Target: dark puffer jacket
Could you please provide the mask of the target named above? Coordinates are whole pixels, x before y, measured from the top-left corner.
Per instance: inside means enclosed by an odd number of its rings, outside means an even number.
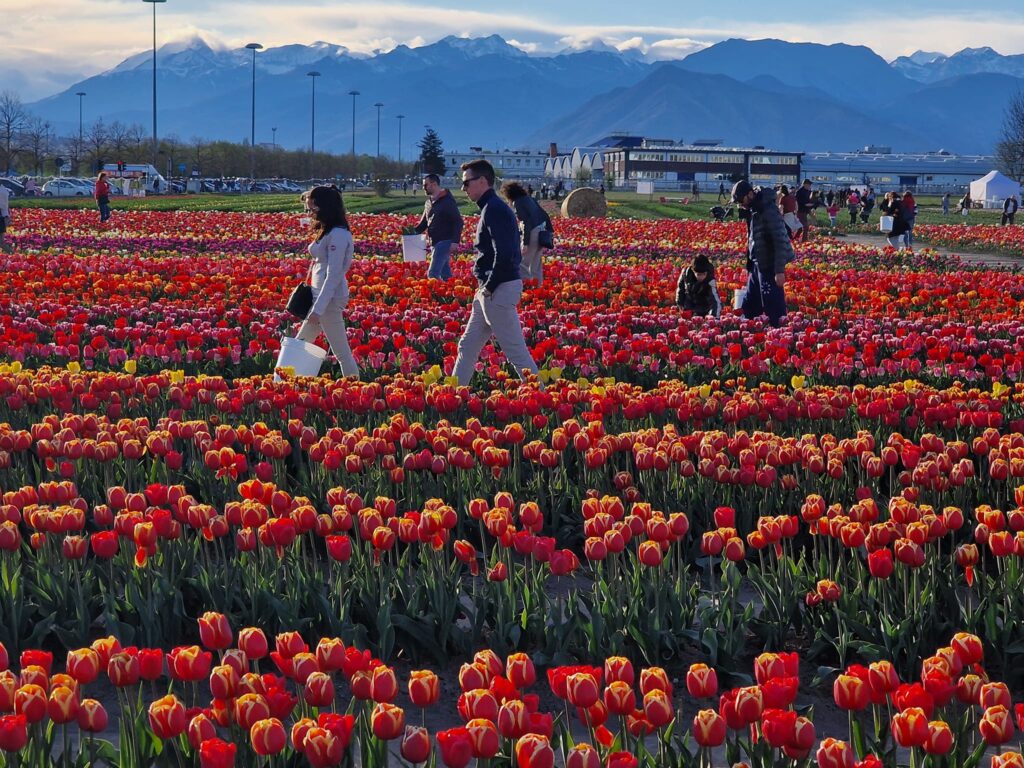
[[[695,315],[702,316],[711,315],[717,317],[721,315],[721,302],[719,298],[713,270],[709,272],[703,281],[698,281],[691,266],[686,266],[680,273],[677,283],[676,296],[676,303],[680,308],[692,311]]]
[[[748,222],[748,252],[747,271],[753,272],[755,263],[763,275],[774,275],[784,273],[786,265],[794,258],[791,242],[785,224],[777,206],[775,192],[770,188],[762,188],[756,191],[750,210]]]

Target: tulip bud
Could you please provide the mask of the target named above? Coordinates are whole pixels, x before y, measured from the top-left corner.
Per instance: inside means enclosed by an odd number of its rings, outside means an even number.
[[[267,718],[254,723],[250,730],[250,740],[256,754],[264,756],[276,755],[283,751],[288,739],[283,723],[278,718]]]
[[[547,737],[535,734],[526,734],[516,742],[515,751],[517,761],[520,766],[528,766],[532,768],[551,768],[554,764],[554,753]]]
[[[686,679],[688,692],[695,698],[707,698],[714,697],[718,691],[718,685],[717,674],[714,668],[709,667],[702,663],[695,663],[690,666]]]
[[[212,650],[222,650],[231,646],[233,639],[233,633],[227,618],[223,614],[212,612],[206,612],[198,619],[201,643],[205,648]]]
[[[719,713],[712,709],[705,709],[698,712],[693,721],[693,733],[696,743],[702,747],[717,747],[725,742],[727,728],[726,721]]]
[[[99,733],[105,730],[108,724],[108,715],[105,709],[101,703],[93,699],[83,699],[79,705],[77,715],[77,723],[81,731],[89,733]]]
[[[405,714],[403,708],[384,702],[376,704],[371,716],[371,725],[374,735],[378,738],[385,741],[397,738],[405,729]]]
[[[150,728],[157,737],[164,740],[175,738],[185,731],[187,725],[185,707],[174,695],[168,695],[152,703],[148,711]]]
[[[404,760],[411,763],[416,764],[425,762],[429,759],[431,751],[431,745],[428,733],[424,727],[406,726],[405,733],[402,740],[400,751]]]
[[[440,684],[438,676],[431,670],[415,670],[410,673],[408,685],[409,697],[415,707],[426,708],[433,705],[438,701],[440,692]],[[482,684],[476,687],[486,687]],[[483,684],[483,678],[479,681]]]

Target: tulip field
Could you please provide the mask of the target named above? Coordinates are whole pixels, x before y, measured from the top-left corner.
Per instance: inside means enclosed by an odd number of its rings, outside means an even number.
[[[909,253],[822,238],[799,244],[785,284],[790,313],[780,329],[725,309],[721,318],[694,318],[673,305],[678,270],[698,253],[712,258],[725,307],[745,280],[743,225],[695,221],[559,220],[542,287],[528,282],[519,314],[540,376],[521,383],[489,345],[470,388],[447,377],[475,288],[466,244],[455,252],[453,281],[428,281],[423,264],[402,264],[398,236],[416,217],[370,213],[350,216],[357,245],[346,323],[361,376],[304,378],[274,368],[282,337],[295,331],[283,303],[306,270],[307,234],[293,214],[121,210],[102,228],[93,210],[16,209],[0,293],[0,766],[378,767],[581,768],[772,766],[839,768],[1024,768],[1024,272],[967,263],[931,250]],[[921,231],[933,243],[1024,254],[1024,227],[929,225]]]

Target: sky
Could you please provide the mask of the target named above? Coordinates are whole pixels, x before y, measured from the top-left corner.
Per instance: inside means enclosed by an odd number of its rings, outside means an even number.
[[[530,53],[542,53],[589,46],[595,40],[654,59],[677,59],[723,39],[773,37],[795,42],[844,43],[867,46],[888,60],[920,50],[951,54],[966,47],[990,46],[1002,54],[1024,54],[1024,3],[1001,3],[969,8],[960,0],[902,0],[898,4],[833,2],[803,6],[792,4],[792,13],[780,13],[779,3],[670,0],[648,0],[639,6],[595,0],[526,0],[500,4],[454,0],[414,0],[367,2],[340,0],[168,0],[157,5],[158,45],[199,35],[212,45],[239,47],[254,41],[270,47],[294,43],[330,42],[364,54],[401,45],[420,46],[448,35],[471,36],[499,35]],[[28,102],[62,90],[80,80],[113,67],[129,56],[151,48],[152,40],[152,6],[138,0],[0,0],[0,90],[12,90]]]

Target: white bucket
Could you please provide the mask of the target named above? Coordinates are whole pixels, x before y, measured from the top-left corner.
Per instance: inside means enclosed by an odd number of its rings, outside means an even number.
[[[325,350],[313,344],[294,338],[287,337],[282,339],[281,346],[276,368],[289,367],[293,369],[296,376],[317,376],[327,354]],[[275,372],[275,381],[281,379]]]
[[[427,250],[425,237],[422,234],[402,235],[403,262],[425,262],[427,259]]]

